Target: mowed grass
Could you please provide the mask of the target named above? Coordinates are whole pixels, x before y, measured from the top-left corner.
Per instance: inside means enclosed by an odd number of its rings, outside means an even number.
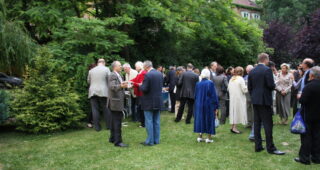
[[[247,139],[249,134],[250,130],[240,126],[239,128],[243,133],[239,135],[231,134],[229,124],[221,126],[217,129],[217,134],[214,138],[215,142],[211,144],[201,143],[196,142],[197,135],[193,132],[193,124],[187,125],[183,122],[177,123],[173,122],[174,117],[173,114],[163,112],[161,116],[161,144],[153,147],[145,147],[139,144],[145,139],[146,135],[145,129],[138,128],[136,123],[129,122],[127,127],[123,127],[123,136],[124,142],[130,145],[129,148],[118,148],[108,143],[109,131],[105,130],[98,132],[88,128],[51,134],[33,135],[16,132],[0,132],[0,169],[65,169],[69,170],[76,169],[256,169],[260,170],[265,169],[279,170],[294,169],[320,169],[320,165],[305,166],[294,162],[293,158],[297,156],[300,143],[299,135],[294,135],[289,132],[289,126],[279,125],[274,125],[274,140],[278,149],[288,152],[285,156],[277,156],[266,153],[266,151],[259,153],[254,153],[254,144]],[[277,115],[273,118],[277,121]]]

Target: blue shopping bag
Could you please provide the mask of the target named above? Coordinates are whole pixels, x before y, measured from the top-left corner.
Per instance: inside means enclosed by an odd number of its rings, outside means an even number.
[[[296,134],[302,134],[306,133],[306,126],[303,119],[302,118],[300,111],[301,113],[301,108],[296,114],[291,124],[290,129],[291,133]]]

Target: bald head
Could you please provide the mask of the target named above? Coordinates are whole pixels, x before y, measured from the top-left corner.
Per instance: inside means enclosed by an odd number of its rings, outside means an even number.
[[[313,67],[314,65],[314,60],[310,59],[311,58],[306,58],[305,60],[304,58],[302,65],[301,65],[304,71],[306,71]]]
[[[122,68],[121,63],[119,61],[115,61],[111,64],[113,71],[120,73],[118,72],[121,72]]]
[[[101,59],[98,60],[98,65],[102,65],[105,66],[105,60],[101,58]]]

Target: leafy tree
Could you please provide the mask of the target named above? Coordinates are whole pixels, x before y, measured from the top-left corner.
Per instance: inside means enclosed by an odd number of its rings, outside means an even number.
[[[288,24],[294,28],[298,29],[302,27],[309,22],[312,14],[320,5],[320,1],[316,0],[266,0],[262,0],[263,9],[264,9],[263,19],[268,22],[277,21]]]
[[[271,55],[271,60],[278,64],[279,65],[283,63],[287,63],[289,59],[293,57],[290,51],[292,47],[292,45],[294,41],[294,32],[290,26],[286,24],[279,21],[277,22],[272,22],[267,26],[269,27],[264,30],[264,41],[266,42],[267,46],[276,50],[272,56]]]
[[[80,109],[79,102],[79,96],[75,93],[73,91],[69,82],[67,81],[62,81],[57,75],[61,70],[60,65],[53,58],[47,49],[40,49],[39,53],[38,53],[28,71],[28,77],[25,83],[25,87],[20,92],[15,95],[12,105],[13,111],[18,122],[17,129],[23,131],[33,133],[45,133],[63,130],[80,126],[80,120],[85,117],[83,113]]]
[[[5,2],[8,10],[8,15],[10,18],[14,18],[23,22],[25,27],[29,32],[32,37],[40,44],[46,44],[52,40],[51,36],[53,31],[66,23],[66,18],[75,16],[81,18],[83,13],[87,8],[85,4],[86,0],[24,0],[11,0]]]
[[[81,106],[84,110],[88,110],[87,93],[87,80],[88,66],[100,58],[104,58],[109,63],[115,60],[123,61],[119,54],[123,47],[133,44],[133,41],[129,39],[128,35],[126,33],[116,30],[124,24],[130,24],[133,20],[127,17],[114,17],[112,18],[108,18],[104,20],[94,19],[73,18],[69,18],[67,23],[62,27],[53,32],[53,41],[47,45],[51,50],[54,57],[63,67],[60,74],[60,78],[64,80],[67,79],[71,80],[72,85],[76,91],[81,95]],[[68,63],[65,66],[64,63]]]
[[[23,26],[20,22],[16,21],[10,21],[7,17],[7,11],[5,6],[3,0],[0,0],[0,67],[0,71],[7,72],[11,74],[15,74],[20,75],[24,72],[26,66],[34,54],[34,51],[37,46],[29,36],[27,32],[25,31]]]
[[[305,26],[301,31],[297,33],[296,43],[292,50],[294,54],[295,57],[301,58],[305,58],[307,57],[315,59],[318,62],[320,62],[320,13],[320,9],[316,10],[312,16],[310,24]]]
[[[0,124],[5,120],[8,118],[9,114],[9,95],[6,91],[2,90],[0,90]]]

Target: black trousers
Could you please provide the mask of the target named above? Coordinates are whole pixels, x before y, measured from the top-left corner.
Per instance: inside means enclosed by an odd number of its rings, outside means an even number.
[[[261,128],[262,123],[263,124],[265,132],[266,137],[267,151],[270,152],[277,150],[273,142],[273,121],[272,117],[273,113],[272,106],[258,105],[253,105],[254,111],[254,125],[255,145],[255,149],[257,150],[262,148]]]
[[[184,110],[185,104],[188,104],[188,112],[186,120],[186,123],[190,123],[191,119],[193,115],[194,105],[194,99],[189,98],[181,97],[180,101],[180,105],[176,119],[176,121],[180,121],[182,117]]]
[[[292,103],[293,113],[293,117],[294,117],[298,110],[298,101],[296,93],[292,98],[291,103],[292,101],[291,105]]]
[[[300,136],[301,140],[301,145],[299,153],[299,157],[302,162],[310,162],[310,157],[312,161],[316,163],[320,163],[320,123],[317,121],[313,122],[311,122],[307,123],[306,121],[307,131],[305,134],[301,134]]]
[[[92,110],[88,112],[87,115],[87,123],[91,123],[89,124],[93,123],[93,121]]]
[[[145,127],[145,119],[144,112],[141,107],[141,97],[137,97],[136,104],[137,102],[137,115],[139,115],[139,120],[142,127]]]
[[[171,108],[171,113],[175,113],[175,109],[176,99],[176,94],[172,92],[168,93],[170,94]]]
[[[122,125],[123,113],[120,111],[112,111],[111,114],[111,122],[110,137],[109,141],[114,143],[116,145],[120,143],[122,143],[122,134],[121,129]]]
[[[138,117],[140,116],[137,115],[136,106],[136,98],[132,97],[131,98],[131,109],[132,117],[132,121],[138,121]]]
[[[90,98],[90,100],[92,111],[93,120],[94,126],[97,131],[100,131],[101,129],[100,122],[99,124],[100,118],[100,111],[104,112],[103,113],[106,124],[107,129],[110,129],[111,120],[110,118],[111,116],[110,111],[107,107],[107,99],[106,97],[102,97],[94,96]]]

